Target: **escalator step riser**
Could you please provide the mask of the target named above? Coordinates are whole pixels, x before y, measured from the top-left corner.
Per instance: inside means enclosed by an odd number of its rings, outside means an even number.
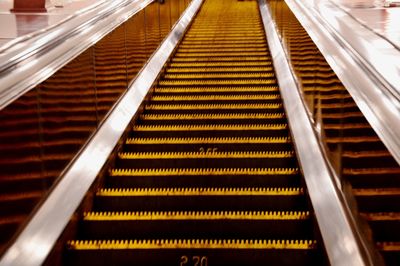
[[[379,242],[380,241],[387,241],[400,242],[400,231],[397,229],[400,228],[400,220],[390,220],[388,221],[369,221],[368,223],[374,233],[374,240]]]
[[[349,138],[348,140],[343,140],[343,138],[338,139],[338,141],[333,141],[333,139],[327,139],[328,145],[332,145],[331,150],[334,150],[333,146],[337,145],[341,145],[343,151],[355,151],[353,152],[365,151],[384,150],[385,148],[384,144],[377,138],[375,137],[366,138],[360,137],[354,137],[350,139],[354,141],[351,142]]]
[[[288,248],[284,249],[268,248],[253,248],[250,246],[240,249],[234,248],[191,248],[187,247],[183,248],[146,248],[116,249],[112,248],[100,250],[93,249],[83,250],[72,250],[68,251],[69,265],[91,265],[95,260],[97,265],[130,265],[133,261],[138,265],[210,265],[211,262],[214,265],[280,265],[284,266],[295,265],[323,265],[320,252],[316,247],[309,249],[300,249]]]
[[[274,128],[268,129],[257,129],[246,131],[240,129],[234,130],[225,130],[217,129],[209,131],[204,131],[194,130],[186,131],[185,129],[179,130],[170,130],[167,128],[159,128],[159,130],[135,130],[131,133],[131,137],[136,137],[140,138],[145,137],[159,138],[172,137],[289,137],[289,132],[287,128],[283,128],[275,129]]]
[[[201,175],[177,175],[159,176],[155,175],[143,176],[138,175],[136,176],[126,176],[118,175],[108,178],[107,183],[107,187],[114,188],[145,188],[150,187],[159,188],[171,186],[172,183],[176,187],[224,187],[224,188],[245,186],[250,187],[299,187],[301,184],[301,180],[299,174],[287,174],[275,175],[271,174],[270,176],[260,175],[221,175],[217,176]]]
[[[152,152],[156,151],[173,152],[192,152],[196,151],[201,152],[213,152],[217,151],[222,152],[245,151],[274,151],[278,150],[283,151],[292,151],[292,143],[275,143],[265,144],[261,143],[257,144],[241,143],[230,144],[212,143],[194,144],[189,141],[187,143],[183,143],[175,144],[172,140],[170,144],[142,144],[126,145],[124,150],[127,152]]]
[[[359,210],[362,212],[400,212],[400,207],[398,203],[400,200],[400,194],[396,195],[388,195],[376,196],[378,195],[370,196],[356,196],[356,200],[358,204]]]
[[[183,63],[173,62],[169,63],[169,66],[173,68],[190,68],[211,67],[271,67],[272,65],[271,61],[263,61],[255,60],[254,62],[250,61],[242,62],[215,62],[217,61],[209,62],[181,62]]]
[[[388,168],[392,167],[394,168],[398,166],[397,162],[394,159],[390,154],[383,155],[379,154],[376,154],[376,156],[372,156],[373,152],[369,153],[364,156],[359,156],[355,155],[355,157],[353,157],[343,156],[342,161],[342,163],[343,167],[348,168],[361,168],[365,169],[366,165],[370,168]]]
[[[142,220],[140,221],[85,221],[83,227],[84,234],[81,238],[110,239],[138,238],[141,239],[157,239],[161,238],[166,239],[200,239],[207,235],[211,235],[216,238],[227,238],[244,239],[248,238],[259,239],[285,239],[290,237],[292,239],[308,239],[312,238],[312,225],[310,220],[160,220]]]
[[[372,169],[363,169],[363,171],[357,174],[354,169],[350,169],[353,171],[345,171],[343,177],[347,178],[351,183],[353,188],[371,188],[378,187],[382,188],[389,187],[397,187],[400,182],[400,175],[399,171],[392,173],[377,172]]]
[[[161,211],[165,210],[174,211],[262,211],[266,210],[275,211],[303,211],[307,210],[307,202],[304,195],[291,196],[281,195],[273,195],[269,196],[147,196],[133,197],[123,196],[119,197],[107,196],[96,196],[94,203],[94,211]]]
[[[180,119],[172,120],[150,119],[138,120],[137,125],[152,126],[161,125],[159,126],[167,125],[165,126],[172,125],[202,125],[206,124],[225,125],[235,125],[248,124],[250,119],[242,118],[243,119]],[[287,121],[286,118],[271,118],[267,119],[251,119],[254,124],[275,124],[279,125],[284,123]]]
[[[297,161],[295,157],[287,158],[228,158],[224,159],[218,158],[203,158],[200,155],[199,158],[183,159],[176,159],[172,158],[168,159],[159,158],[149,159],[119,159],[116,166],[119,168],[129,168],[133,169],[138,168],[148,168],[157,167],[167,169],[176,168],[209,167],[213,167],[217,168],[222,167],[244,167],[255,168],[259,167],[280,168],[287,167],[291,168],[297,166]]]

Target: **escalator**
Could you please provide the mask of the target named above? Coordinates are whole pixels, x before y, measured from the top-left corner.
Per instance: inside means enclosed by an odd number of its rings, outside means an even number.
[[[276,18],[277,23],[284,32],[293,68],[302,84],[305,97],[313,108],[316,119],[319,120],[328,149],[337,160],[342,173],[343,181],[349,183],[353,195],[357,204],[354,208],[370,227],[366,229],[368,235],[375,243],[375,247],[381,254],[387,265],[398,265],[400,258],[400,236],[398,228],[400,227],[400,167],[368,122],[349,93],[338,78],[316,46],[284,1],[273,1],[271,6],[280,5],[276,12],[281,12]]]
[[[152,95],[134,124],[101,188],[95,193],[92,210],[84,214],[79,226],[77,238],[68,242],[64,258],[67,265],[119,265],[123,264],[152,265],[255,265],[263,264],[280,265],[327,265],[325,253],[295,154],[257,5],[256,1],[206,0],[197,16],[155,85]]]

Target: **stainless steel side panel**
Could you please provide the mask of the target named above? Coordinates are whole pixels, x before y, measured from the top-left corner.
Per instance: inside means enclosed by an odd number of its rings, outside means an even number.
[[[346,265],[369,265],[368,261],[364,258],[363,252],[359,246],[357,236],[353,230],[351,222],[349,218],[349,212],[341,196],[337,191],[332,175],[327,164],[304,105],[277,33],[265,0],[259,0],[260,9],[266,33],[271,54],[290,128],[294,139],[295,147],[308,190],[329,259],[331,264],[339,266]]]
[[[4,51],[0,51],[0,110],[38,84],[46,79],[77,56],[136,13],[155,0],[136,0],[132,1],[124,0],[110,1],[85,13],[75,17],[57,27],[52,28],[45,32],[30,39],[24,41],[13,46]]]
[[[400,164],[400,81],[399,77],[400,61],[400,52],[388,42],[366,29],[328,1],[320,9],[321,14],[314,10],[313,4],[317,5],[318,1],[311,3],[304,1],[285,0],[285,1],[326,59],[329,64],[343,83],[365,117],[396,160]]]

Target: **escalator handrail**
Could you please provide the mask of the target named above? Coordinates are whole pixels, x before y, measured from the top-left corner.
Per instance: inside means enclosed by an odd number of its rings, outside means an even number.
[[[76,210],[108,158],[142,103],[151,87],[190,23],[202,4],[203,0],[193,0],[184,12],[170,33],[131,84],[127,91],[72,165],[65,172],[61,179],[49,194],[47,198],[37,210],[25,227],[2,257],[0,261],[0,266],[13,265],[41,265],[44,261]]]
[[[323,16],[310,1],[302,1],[284,0],[305,29],[346,88],[367,120],[398,163],[400,164],[400,81],[397,74],[393,75],[386,68],[399,71],[400,67],[400,61],[390,60],[386,61],[386,67],[382,68],[382,56],[387,59],[390,54],[396,58],[400,56],[399,50],[383,38],[363,26],[342,9],[330,2],[324,2],[332,12],[324,13],[330,17]],[[373,49],[371,45],[366,49],[368,43],[376,43],[385,44],[385,50]],[[364,35],[368,35],[368,39],[355,38],[354,29]],[[347,23],[340,23],[341,19]]]
[[[41,31],[13,41],[12,46],[8,45],[4,48],[0,50],[0,110],[1,110],[28,91],[48,78],[58,70],[101,39],[102,38],[149,4],[155,0],[116,0],[114,1],[105,1],[80,11],[68,17],[64,20],[57,24]]]
[[[334,175],[330,169],[321,146],[316,135],[306,107],[301,96],[293,73],[291,69],[286,55],[265,0],[259,0],[260,9],[273,62],[289,126],[292,134],[296,152],[304,177],[308,192],[319,227],[327,254],[331,265],[370,265],[374,259],[365,245],[361,235],[357,231],[349,208],[342,194],[338,191]]]

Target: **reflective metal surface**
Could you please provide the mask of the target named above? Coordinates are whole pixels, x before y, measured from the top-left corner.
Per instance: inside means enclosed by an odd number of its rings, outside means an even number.
[[[187,27],[201,5],[202,0],[194,0],[184,14],[174,29],[140,73],[125,95],[105,121],[85,149],[69,169],[31,220],[15,242],[7,251],[0,261],[0,265],[40,265],[44,260],[76,209],[109,155],[143,100],[149,89]]]
[[[73,58],[80,54],[129,18],[139,10],[146,6],[151,0],[132,1],[124,0],[113,1],[103,5],[97,6],[82,14],[77,14],[74,18],[69,20],[61,25],[57,25],[43,33],[28,39],[4,50],[0,51],[0,107],[1,109],[30,89],[47,78]]]
[[[397,75],[400,71],[400,51],[386,40],[363,26],[331,2],[312,3],[287,0],[287,4],[307,31],[353,98],[364,115],[396,160],[400,163],[400,80]]]
[[[293,135],[296,149],[309,194],[315,213],[329,259],[332,265],[369,265],[370,263],[364,253],[367,252],[360,246],[360,241],[353,229],[354,224],[350,216],[350,212],[341,194],[337,192],[333,176],[325,160],[323,152],[316,136],[306,108],[299,93],[297,85],[289,65],[284,51],[265,1],[259,0],[261,8],[261,12],[268,37],[268,41],[276,72],[290,128]]]
[[[365,27],[373,31],[386,39],[391,42],[398,48],[400,48],[400,30],[398,26],[400,23],[400,8],[385,8],[386,5],[390,5],[390,3],[395,2],[398,4],[398,1],[388,1],[383,0],[379,1],[363,0],[356,1],[342,0],[332,0],[332,2],[336,4],[350,16]]]

